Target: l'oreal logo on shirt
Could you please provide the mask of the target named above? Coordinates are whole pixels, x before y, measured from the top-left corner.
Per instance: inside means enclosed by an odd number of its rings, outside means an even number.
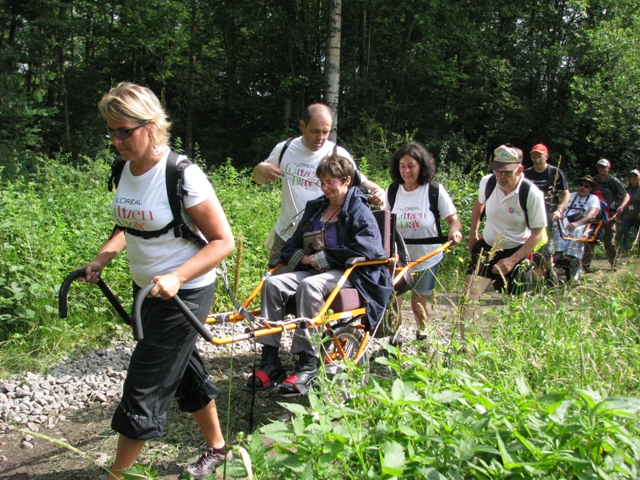
[[[141,205],[141,201],[138,199],[133,199],[121,197],[115,197],[115,202],[120,204],[137,205]]]
[[[419,208],[421,207],[413,206],[407,206],[409,207],[399,208],[398,211],[403,212],[413,211],[421,209]]]

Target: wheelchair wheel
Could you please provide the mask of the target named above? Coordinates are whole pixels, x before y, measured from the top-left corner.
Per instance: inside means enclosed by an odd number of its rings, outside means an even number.
[[[324,364],[324,370],[328,380],[324,396],[330,403],[343,403],[352,398],[350,385],[358,383],[364,384],[367,380],[367,375],[360,372],[352,372],[348,371],[348,365],[353,363],[364,337],[363,331],[352,326],[345,326],[326,331],[322,337],[321,354],[321,360]],[[369,353],[365,351],[356,364],[369,369]]]

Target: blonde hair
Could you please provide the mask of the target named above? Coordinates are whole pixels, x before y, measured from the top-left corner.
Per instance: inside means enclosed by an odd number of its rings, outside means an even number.
[[[156,129],[153,137],[155,146],[168,146],[170,137],[169,131],[171,124],[168,120],[167,116],[156,95],[148,88],[127,82],[121,82],[102,97],[98,107],[103,119],[112,118],[117,120],[134,122],[140,124],[151,120],[155,121]]]

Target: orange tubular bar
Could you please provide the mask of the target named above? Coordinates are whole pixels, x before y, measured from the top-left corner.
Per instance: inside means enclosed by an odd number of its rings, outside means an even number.
[[[582,236],[578,238],[568,237],[563,236],[562,239],[566,241],[573,241],[583,243],[592,243],[596,242],[599,233],[603,226],[615,220],[618,214],[617,212],[610,218],[605,223],[601,220],[592,221],[586,223],[596,227],[590,232],[590,227],[584,229]]]
[[[370,338],[370,331],[365,331],[363,339],[360,345],[357,353],[355,358],[353,362],[357,364],[364,353],[369,342]]]
[[[340,279],[325,301],[322,307],[315,317],[308,319],[313,328],[317,328],[329,322],[363,315],[367,312],[364,307],[342,312],[327,314],[332,303],[355,268],[364,266],[386,264],[396,265],[397,261],[397,254],[391,258],[359,262],[345,269]],[[297,322],[292,322],[284,325],[272,326],[266,325],[262,328],[249,332],[227,337],[214,337],[210,343],[217,345],[224,345],[244,340],[249,340],[297,328]],[[452,246],[452,242],[447,242],[434,250],[396,271],[393,281],[394,286],[407,270]],[[237,322],[244,319],[237,311],[221,314],[214,314],[209,316],[207,323],[215,323],[226,319],[230,322]],[[265,279],[269,277],[280,265],[269,270],[254,289],[247,299],[243,303],[242,307],[247,308],[259,294]],[[364,353],[370,338],[369,332],[365,332],[365,337],[358,350],[355,360],[357,362]],[[339,351],[342,349],[341,345],[336,345]],[[258,312],[251,312],[258,315]]]
[[[264,282],[268,277],[272,275],[274,271],[284,264],[279,264],[268,270],[260,280],[257,285],[245,300],[242,305],[246,310],[253,301],[260,293]],[[209,314],[206,323],[209,324],[214,324],[225,320],[229,322],[238,322],[244,319],[240,313],[236,312],[227,312],[229,313],[217,314]],[[258,311],[252,311],[251,313],[255,315],[259,313]]]
[[[330,306],[348,278],[354,268],[362,266],[388,264],[391,260],[386,258],[379,260],[372,260],[357,263],[347,268],[343,273],[340,279],[325,301],[320,311],[312,318],[308,320],[314,328],[318,328],[326,323],[341,319],[362,315],[366,313],[366,308],[360,308],[344,312],[332,313],[327,315]],[[267,326],[250,332],[237,335],[230,337],[213,337],[210,343],[217,345],[224,345],[239,341],[251,339],[282,332],[286,330],[292,330],[298,326],[293,322],[288,324],[272,327]],[[246,308],[257,295],[260,291],[264,281],[277,267],[273,268],[261,280],[252,293],[243,304]],[[237,313],[230,313],[228,317],[229,321],[238,321],[243,318]],[[216,323],[215,317],[218,315],[212,315],[213,321],[207,320],[207,323]]]
[[[393,279],[393,285],[395,286],[398,282],[404,275],[407,270],[423,262],[439,253],[444,251],[449,248],[453,244],[450,241],[443,244],[436,249],[415,260],[410,262],[405,266],[402,267],[395,271],[395,276]]]

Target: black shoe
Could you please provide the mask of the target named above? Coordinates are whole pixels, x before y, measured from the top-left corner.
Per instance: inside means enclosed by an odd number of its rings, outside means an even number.
[[[301,352],[296,363],[294,374],[284,380],[280,386],[279,395],[283,397],[287,397],[306,396],[313,381],[316,378],[318,371],[319,358],[312,355],[306,352]]]
[[[416,332],[416,340],[421,341],[427,340],[428,337],[426,333],[422,332],[421,331],[417,329]]]
[[[592,273],[594,272],[594,268],[591,268],[593,267],[583,265],[582,268],[583,273]]]
[[[226,446],[219,449],[207,448],[197,461],[193,463],[185,469],[187,473],[197,480],[205,479],[213,475],[217,467],[221,465],[226,461],[231,461],[233,457],[232,451],[226,451]]]
[[[245,391],[262,390],[266,389],[271,390],[278,388],[286,376],[286,372],[283,367],[279,357],[279,347],[264,345],[262,349],[262,356],[260,364],[254,375],[251,376],[244,388]]]

